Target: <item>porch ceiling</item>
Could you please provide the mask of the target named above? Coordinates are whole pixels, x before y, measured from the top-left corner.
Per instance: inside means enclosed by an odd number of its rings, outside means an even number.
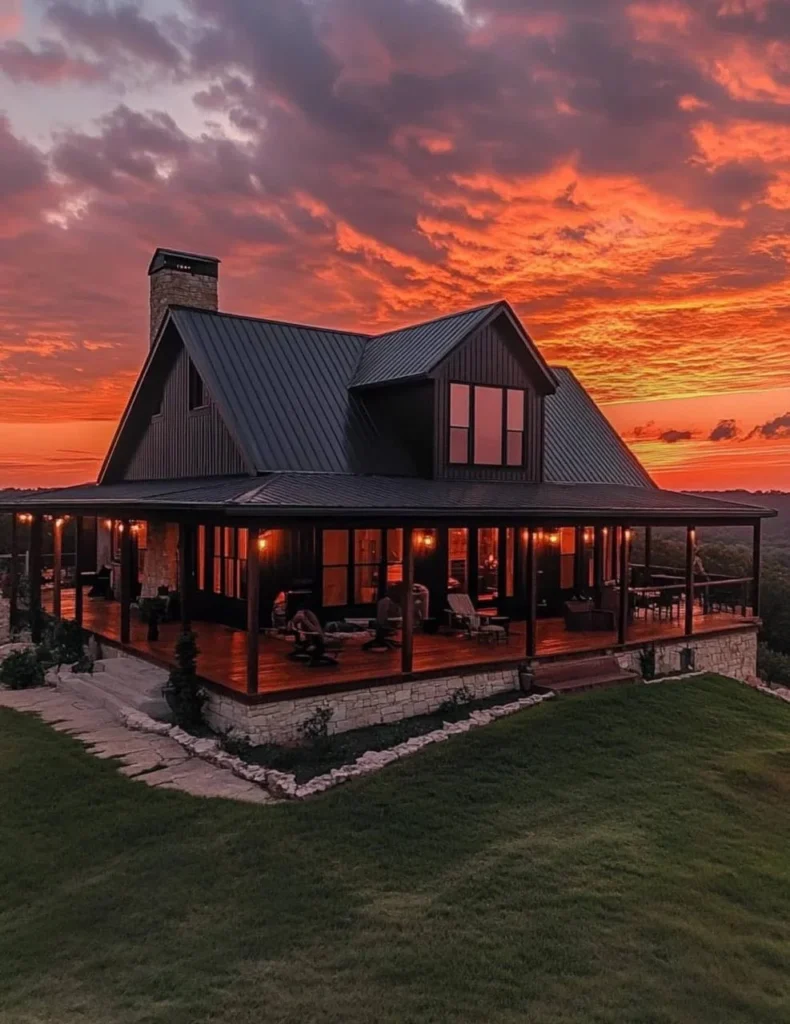
[[[277,473],[256,477],[222,477],[93,485],[46,491],[0,493],[0,509],[91,514],[140,515],[147,512],[187,512],[207,511],[259,520],[368,518],[373,519],[511,521],[515,523],[576,521],[663,522],[691,523],[752,521],[777,515],[775,511],[756,505],[747,505],[661,489],[600,484],[552,484],[450,482],[415,478],[307,473]]]

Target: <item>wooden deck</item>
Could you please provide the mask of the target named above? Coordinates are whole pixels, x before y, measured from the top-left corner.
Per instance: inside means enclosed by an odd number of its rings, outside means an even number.
[[[269,698],[295,696],[296,692],[375,682],[400,676],[400,651],[362,651],[361,640],[348,642],[340,653],[338,666],[312,668],[287,658],[291,645],[287,639],[264,635],[260,636],[259,693]],[[414,675],[473,670],[479,666],[522,662],[525,657],[525,624],[514,622],[508,645],[485,645],[456,635],[414,635]],[[244,694],[246,690],[246,632],[214,623],[196,621],[193,625],[201,652],[198,661],[199,674],[207,681]],[[538,656],[544,658],[616,648],[616,634],[604,632],[568,632],[560,619],[538,620]],[[132,612],[130,649],[161,664],[170,665],[181,623],[163,623],[157,643],[146,640],[147,627]],[[84,628],[115,643],[120,643],[120,603],[86,597],[84,601]],[[629,627],[629,645],[683,636],[683,623],[640,619]],[[742,627],[755,620],[727,613],[704,614],[697,608],[694,622],[695,634]],[[62,613],[66,619],[74,616],[74,590],[63,590]],[[45,609],[52,610],[52,592],[44,592]]]

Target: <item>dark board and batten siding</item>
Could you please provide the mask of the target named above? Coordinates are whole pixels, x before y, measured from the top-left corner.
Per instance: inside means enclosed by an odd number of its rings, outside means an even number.
[[[436,371],[436,424],[434,462],[438,479],[494,481],[541,481],[543,468],[544,403],[522,361],[514,353],[514,347],[523,343],[519,339],[509,336],[509,328],[501,330],[493,324],[481,329],[444,361]],[[526,397],[525,420],[525,465],[520,467],[458,465],[449,464],[449,383],[453,382],[523,389]]]
[[[192,411],[188,410],[188,376],[189,358],[182,347],[176,357],[165,382],[161,414],[151,418],[122,476],[126,480],[166,479],[247,473],[247,468],[237,446],[209,394],[207,407]]]

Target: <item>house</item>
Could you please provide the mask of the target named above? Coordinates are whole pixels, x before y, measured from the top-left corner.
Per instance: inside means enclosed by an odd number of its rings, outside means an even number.
[[[218,259],[158,248],[150,264],[150,350],[107,454],[97,484],[0,499],[0,509],[14,515],[15,557],[23,528],[29,532],[31,606],[74,618],[110,643],[167,664],[179,629],[192,625],[202,651],[199,668],[211,695],[213,715],[262,737],[279,734],[320,700],[331,702],[349,726],[395,714],[395,708],[433,708],[465,679],[480,693],[513,686],[519,665],[604,651],[631,665],[646,643],[657,643],[666,668],[691,663],[746,674],[754,669],[759,601],[760,523],[770,510],[658,489],[568,368],[550,367],[509,303],[500,301],[375,336],[218,312]],[[709,524],[742,524],[752,530],[755,566],[751,579],[694,578],[695,532]],[[328,630],[311,657],[295,658],[294,639],[283,627],[300,607],[311,608]],[[651,528],[660,525],[684,529],[686,564],[667,568],[651,564]],[[138,602],[161,593],[178,594],[180,623],[164,623],[159,640],[148,639]],[[401,611],[371,646],[367,626],[388,593]],[[111,573],[110,599],[89,597],[84,573],[105,565]],[[62,533],[73,530],[78,550],[75,578],[63,586]],[[41,591],[42,537],[52,531],[53,587]]]

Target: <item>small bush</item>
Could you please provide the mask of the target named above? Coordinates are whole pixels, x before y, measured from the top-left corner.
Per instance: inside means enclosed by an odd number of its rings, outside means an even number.
[[[333,715],[333,710],[326,705],[320,706],[298,726],[298,732],[304,741],[315,746],[326,745],[329,741],[329,725]]]
[[[30,650],[13,652],[5,658],[0,667],[0,682],[13,690],[18,690],[42,686],[45,680],[45,671],[43,666],[38,660],[34,651]]]
[[[194,731],[203,724],[203,707],[208,697],[198,683],[196,671],[197,658],[200,653],[196,643],[196,635],[192,632],[186,632],[181,635],[176,645],[175,651],[177,667],[172,670],[165,691],[165,696],[179,726],[186,730]]]
[[[656,652],[655,645],[650,644],[643,648],[639,652],[639,657],[640,671],[641,675],[644,680],[650,680],[654,678],[656,674]]]
[[[76,673],[93,674],[95,662],[93,658],[88,653],[84,653],[72,666],[72,670]]]
[[[222,749],[228,753],[248,761],[253,747],[248,737],[232,729],[230,729],[218,737]]]
[[[764,681],[790,687],[790,655],[780,653],[773,650],[762,642],[758,647],[758,674]]]
[[[448,699],[441,703],[437,710],[442,713],[448,713],[459,709],[473,702],[475,698],[473,693],[465,684],[452,692]]]

